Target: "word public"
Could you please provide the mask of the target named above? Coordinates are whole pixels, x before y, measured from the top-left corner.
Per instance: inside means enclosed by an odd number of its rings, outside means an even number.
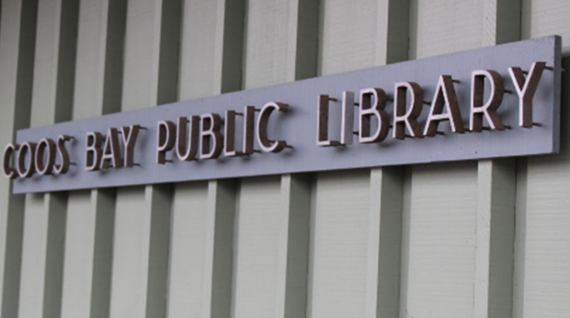
[[[529,129],[540,124],[533,122],[533,99],[544,71],[554,70],[543,62],[534,62],[527,72],[518,67],[510,67],[508,71],[515,91],[506,90],[503,77],[496,70],[476,70],[471,73],[469,123],[465,124],[459,107],[455,85],[459,82],[448,75],[440,75],[431,101],[425,101],[422,87],[416,82],[395,82],[393,97],[389,98],[383,88],[365,88],[358,92],[344,91],[341,100],[322,94],[317,96],[316,119],[316,147],[348,146],[356,141],[360,144],[380,143],[390,135],[395,139],[434,137],[440,133],[439,124],[448,122],[451,132],[459,134],[489,130],[502,131],[511,128],[504,124],[498,112],[505,94],[516,94],[518,100],[519,126]],[[259,108],[247,105],[241,113],[234,110],[226,110],[224,118],[216,112],[158,121],[154,130],[156,134],[155,164],[165,165],[176,160],[183,162],[216,159],[220,157],[236,157],[251,156],[257,153],[278,153],[294,147],[285,140],[274,140],[269,137],[270,123],[278,122],[279,117],[270,121],[272,114],[281,113],[286,116],[290,106],[283,102],[272,101]],[[6,179],[30,178],[36,174],[41,176],[67,174],[74,163],[69,147],[75,147],[74,136],[61,135],[54,139],[46,138],[36,141],[8,144],[3,151],[3,171]],[[137,142],[142,131],[150,132],[149,128],[136,125],[109,128],[105,135],[96,131],[87,132],[85,137],[83,170],[92,172],[138,166],[136,154]],[[331,102],[341,103],[340,135],[334,139],[329,132],[329,115]],[[236,146],[237,117],[241,117],[241,146]],[[430,107],[427,119],[419,121],[423,108]],[[392,115],[388,115],[387,108],[389,104],[393,105]],[[356,139],[354,128],[355,116],[357,124]]]

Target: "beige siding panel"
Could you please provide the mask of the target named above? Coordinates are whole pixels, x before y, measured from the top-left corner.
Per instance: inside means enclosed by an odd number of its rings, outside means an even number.
[[[444,316],[463,317],[472,317],[474,308],[474,293],[477,209],[477,170],[474,162],[414,166],[411,187],[411,202],[407,233],[407,274],[406,299],[400,313],[400,317],[440,317]]]
[[[497,159],[495,160],[481,160],[478,164],[478,206],[476,230],[477,239],[476,246],[475,292],[475,318],[512,317],[513,285],[513,276],[515,221],[516,164],[514,159]]]
[[[73,191],[69,193],[66,238],[62,303],[62,317],[108,317],[109,311],[112,247],[115,190],[92,190],[90,191]],[[121,64],[124,28],[126,13],[126,0],[112,0],[80,1],[78,33],[77,58],[73,112],[74,120],[101,115],[119,110],[120,104],[120,75],[123,71],[112,62]]]
[[[68,203],[68,214],[66,230],[65,255],[64,265],[65,269],[64,274],[62,298],[62,317],[68,317],[89,316],[91,304],[91,293],[93,262],[93,251],[95,242],[95,230],[96,208],[92,206],[91,195],[91,190],[84,190],[70,193]]]
[[[568,157],[566,144],[564,157],[535,159],[529,160],[528,165],[527,193],[525,223],[525,246],[523,298],[523,317],[565,317],[570,311],[569,297],[570,271],[570,232],[566,230],[570,227],[570,217],[567,206],[568,196]]]
[[[110,316],[114,318],[125,317],[163,317],[166,311],[166,298],[170,231],[170,188],[163,186],[150,186],[121,188],[117,192],[111,292]],[[138,109],[154,106],[176,99],[178,72],[178,55],[179,31],[177,27],[181,13],[178,1],[145,0],[129,0],[127,8],[122,103],[122,111]]]
[[[210,308],[204,311],[204,317],[213,318],[224,318],[230,316],[232,307],[233,269],[235,255],[234,250],[234,241],[237,188],[237,182],[234,180],[217,180],[208,182],[208,222],[207,226],[205,267],[208,273],[204,277],[204,304]]]
[[[290,318],[305,317],[307,309],[308,272],[311,213],[312,193],[312,176],[297,174],[298,175],[282,175],[281,180],[281,209],[280,213],[284,219],[281,223],[281,228],[279,234],[279,255],[277,279],[277,292],[275,317]]]
[[[315,191],[311,259],[310,304],[309,317],[397,317],[399,310],[400,255],[402,220],[403,184],[401,170],[396,168],[384,169],[380,169],[323,173],[318,174]]]
[[[477,181],[477,164],[472,162],[414,166],[411,170],[407,197],[410,201],[406,206],[405,213],[402,285],[400,317],[439,317],[443,316],[472,317],[475,313],[475,296],[478,192]],[[480,47],[486,44],[483,31],[495,28],[485,24],[485,18],[495,18],[485,16],[485,9],[493,8],[488,2],[474,1],[435,1],[411,0],[410,35],[410,59],[420,58],[462,51]]]
[[[401,272],[401,253],[404,188],[404,170],[400,167],[372,168],[370,175],[370,198],[368,256],[368,270],[367,275],[368,281],[366,295],[366,317],[374,318],[379,317],[398,317],[399,311]]]
[[[224,18],[218,15],[219,10],[223,12],[223,1],[201,0],[185,0],[184,5],[182,31],[182,37],[180,71],[180,100],[194,99],[214,95],[218,86],[215,80],[216,62],[222,62],[216,60],[217,38],[218,34],[223,34],[219,28],[223,28],[224,24],[219,20]]]
[[[349,71],[369,67],[376,65],[376,41],[383,41],[377,35],[378,30],[376,26],[380,17],[378,1],[374,0],[347,1],[341,0],[324,0],[321,5],[321,34],[319,47],[320,63],[320,74],[324,75]]]
[[[401,225],[401,176],[387,170],[376,169],[327,173],[319,173],[316,179],[314,217],[312,228],[309,317],[396,317],[399,309],[399,288]],[[325,0],[321,2],[319,41],[319,74],[323,75],[348,71],[405,60],[408,52],[409,1],[368,0],[348,1]]]
[[[481,0],[410,0],[411,11],[410,50],[410,59],[414,59],[438,55],[477,48],[481,46],[483,35],[483,6]]]
[[[193,316],[198,317],[206,317],[202,314],[207,311],[208,304],[203,303],[204,283],[204,276],[208,271],[205,260],[206,256],[206,247],[208,200],[208,188],[205,182],[177,184],[173,195],[172,218],[172,231],[169,279],[168,318]]]
[[[317,174],[314,213],[312,228],[309,317],[395,317],[398,311],[400,256],[401,220],[398,216],[401,212],[401,176],[395,176],[392,172],[376,169]],[[408,1],[366,0],[352,2],[329,0],[320,2],[319,73],[323,75],[349,71],[407,59],[409,10]]]
[[[43,317],[44,293],[45,268],[48,214],[45,211],[44,194],[37,195],[26,195],[26,210],[24,218],[25,225],[24,230],[22,257],[22,272],[20,292],[20,304],[19,313],[21,317]]]
[[[281,83],[293,80],[289,74],[293,74],[295,69],[291,67],[288,61],[295,58],[295,32],[289,28],[291,21],[296,21],[297,16],[294,4],[298,1],[264,0],[247,0],[245,35],[244,77],[243,84],[246,89]]]
[[[239,202],[236,220],[236,244],[235,273],[236,273],[234,289],[234,311],[232,316],[236,318],[264,318],[274,316],[276,303],[277,279],[279,255],[279,237],[280,229],[284,220],[279,212],[281,204],[280,189],[280,180],[277,176],[272,178],[254,178],[242,180],[239,195]]]
[[[150,212],[146,204],[144,188],[123,188],[118,191],[116,209],[112,279],[110,317],[145,317],[146,309],[146,301],[148,262],[150,234]]]
[[[291,233],[302,230],[303,226],[308,227],[308,219],[297,218],[297,214],[308,208],[302,202],[309,204],[307,200],[300,199],[294,204],[290,203],[296,198],[302,183],[297,184],[292,176],[242,179],[239,193],[235,240],[233,311],[233,316],[237,318],[274,317],[291,317],[304,312],[303,292],[295,293],[296,288],[301,288],[306,282],[306,276],[299,269],[307,265],[300,252],[292,252],[293,248],[304,249],[308,248],[308,241],[290,237]],[[316,69],[317,1],[279,1],[252,0],[247,2],[244,47],[243,87],[247,89],[290,81],[315,75]],[[301,244],[294,247],[289,244]]]
[[[146,186],[142,193],[139,187],[123,188],[118,192],[116,208],[112,281],[110,313],[110,317],[163,317],[165,313],[165,301],[169,232],[170,224],[170,188],[165,186]]]
[[[567,18],[570,13],[570,2],[563,0],[522,0],[522,38],[525,39],[554,35],[559,35],[563,37],[562,45],[565,52],[568,52],[570,48],[570,43],[567,39],[570,34],[570,22]]]
[[[313,219],[311,261],[311,306],[308,317],[319,318],[364,317],[367,279],[366,275],[368,258],[367,254],[370,196],[369,188],[370,184],[370,172],[366,170],[360,170],[318,174],[316,182],[315,207]]]
[[[80,5],[77,50],[77,59],[73,113],[74,120],[98,116],[120,110],[121,83],[123,51],[127,0],[110,1],[106,0],[81,0]]]
[[[482,46],[489,46],[521,40],[521,14],[522,0],[484,0],[483,3],[484,13],[482,18],[484,19],[483,26],[483,33]]]
[[[62,317],[108,317],[109,311],[113,232],[115,193],[115,189],[106,189],[104,190],[88,190],[69,193],[66,235],[62,303]]]
[[[516,280],[515,317],[566,317],[570,311],[570,287],[570,230],[570,215],[568,211],[568,198],[570,171],[568,116],[567,106],[569,94],[563,87],[562,91],[561,144],[561,154],[556,156],[529,158],[527,171],[519,171],[519,177],[526,180],[526,201],[523,197],[518,202],[517,229],[521,230],[517,235],[517,251],[523,252],[517,264],[520,268],[517,272]],[[556,34],[562,35],[563,50],[568,52],[569,21],[566,17],[570,9],[568,1],[537,0],[532,2],[524,0],[523,5],[522,34],[524,38],[532,38]],[[568,70],[570,66],[565,58],[562,66]],[[568,71],[563,76],[563,84],[568,82]]]
[[[515,231],[514,261],[513,280],[513,318],[524,318],[525,281],[526,253],[525,247],[526,241],[526,225],[527,171],[527,158],[520,158],[517,160],[516,173],[517,180],[516,185]]]
[[[24,317],[60,317],[63,267],[64,241],[67,194],[63,193],[27,195],[24,222],[21,282],[19,305],[19,316]],[[77,11],[78,7],[77,2],[62,0],[40,1],[38,9],[37,31],[31,116],[31,127],[48,125],[70,119],[73,89],[73,80],[75,61]]]
[[[64,236],[67,198],[66,194],[28,194],[26,198],[26,210],[24,218],[24,234],[23,243],[21,281],[19,312],[20,317],[60,317],[61,301],[61,283],[63,271]]]
[[[76,81],[74,103],[74,120],[75,120],[103,115],[103,85],[107,27],[108,11],[108,0],[97,0],[95,1],[80,1],[77,54]]]
[[[31,96],[33,77],[34,54],[37,12],[37,2],[33,0],[23,1],[3,1],[0,31],[0,87],[0,144],[4,145],[14,140],[16,130],[28,127],[30,120]],[[1,177],[0,184],[0,304],[2,318],[17,317],[18,313],[20,286],[20,277],[24,213],[25,195],[12,195],[10,181]]]
[[[156,106],[157,96],[158,78],[160,37],[158,35],[160,23],[160,0],[128,0],[127,21],[125,43],[125,51],[122,105],[122,111],[138,109],[152,106]]]
[[[505,159],[483,160],[478,161],[478,207],[476,231],[477,239],[475,274],[475,282],[474,317],[478,318],[507,317],[513,317],[514,250],[516,193],[517,184],[516,173],[516,159]],[[482,3],[484,8],[483,39],[482,46],[489,46],[520,40],[521,0],[486,0]]]
[[[211,182],[181,183],[174,185],[172,213],[171,249],[168,294],[168,317],[228,317],[231,306],[233,258],[233,221],[235,210],[235,182],[227,181],[209,181]],[[241,86],[244,5],[243,1],[228,1],[224,0],[208,1],[186,0],[183,5],[184,10],[182,19],[179,99],[185,100],[214,95],[232,88],[236,89]]]
[[[321,1],[320,13],[319,62],[319,74],[324,75],[345,72],[400,61],[407,59],[408,51],[409,7],[408,1],[380,0],[360,0],[354,1],[332,0]]]

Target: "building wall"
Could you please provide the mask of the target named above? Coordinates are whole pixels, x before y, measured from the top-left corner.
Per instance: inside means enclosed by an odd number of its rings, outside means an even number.
[[[569,206],[570,176],[568,96],[563,88],[561,155],[474,161],[277,176],[28,195],[11,195],[9,181],[0,179],[0,312],[2,318],[77,317],[347,318],[532,317],[561,318],[570,316],[570,213]],[[11,0],[2,0],[0,23],[0,145],[12,141],[18,129],[155,106],[169,102],[197,98],[465,50],[555,34],[563,36],[563,64],[569,69],[570,4],[563,0]]]

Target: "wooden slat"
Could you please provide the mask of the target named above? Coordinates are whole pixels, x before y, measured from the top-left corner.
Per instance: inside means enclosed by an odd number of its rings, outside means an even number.
[[[475,308],[474,317],[511,317],[513,310],[513,279],[515,206],[516,184],[516,160],[500,160],[481,160],[478,164],[478,180],[477,243],[475,273],[475,297],[474,304]],[[520,36],[520,14],[521,0],[500,1],[496,0],[484,0],[483,5],[483,33],[482,46],[490,46],[518,40]]]
[[[231,308],[233,256],[233,232],[236,182],[218,181],[183,183],[174,185],[172,216],[171,250],[168,295],[168,317],[228,317]],[[244,11],[245,7],[244,1],[229,1],[223,0],[209,1],[186,0],[184,6],[181,41],[179,100],[185,100],[199,98],[239,89],[241,83]]]
[[[522,0],[485,0],[483,3],[484,14],[483,21],[482,46],[491,46],[504,43],[516,41],[521,38],[521,14]]]
[[[520,167],[516,178],[527,181],[518,188],[523,194],[517,196],[517,224],[516,247],[514,316],[518,318],[542,317],[557,318],[567,316],[570,309],[570,273],[570,231],[564,230],[570,228],[570,215],[568,211],[568,199],[570,171],[570,139],[568,103],[570,96],[565,88],[567,84],[563,84],[561,103],[561,151],[560,155],[527,158],[527,167]],[[563,55],[567,56],[570,51],[569,32],[570,21],[566,18],[570,11],[570,2],[561,0],[522,0],[522,37],[525,39],[557,34],[562,36]],[[561,66],[567,70],[570,68],[567,57],[565,57]],[[568,83],[569,74],[566,70],[563,74],[562,83]]]
[[[475,317],[512,317],[513,281],[514,213],[516,180],[515,175],[515,160],[486,160],[478,162],[478,176],[477,181],[478,189],[477,234],[477,242],[475,272]]]
[[[486,289],[477,275],[484,273],[484,252],[479,249],[478,243],[485,240],[481,226],[477,227],[477,220],[483,218],[479,213],[485,209],[478,207],[478,166],[468,161],[468,163],[452,163],[424,166],[413,166],[410,183],[410,209],[405,215],[404,240],[404,251],[401,311],[413,316],[429,312],[436,316],[473,316],[481,307],[480,300],[475,300],[475,289]],[[503,35],[495,31],[506,22],[497,20],[495,14],[504,11],[508,4],[493,6],[489,1],[426,1],[411,0],[410,58],[420,58],[477,48],[499,40]]]
[[[262,1],[256,0],[247,2],[245,34],[244,78],[243,87],[247,89],[290,81],[314,76],[316,72],[317,27],[316,27],[318,3],[314,0],[306,1]],[[302,17],[299,12],[303,12]]]
[[[66,212],[67,194],[62,194],[31,194],[26,196],[26,210],[24,220],[24,234],[23,243],[19,313],[21,317],[60,317],[63,267],[64,239]]]
[[[521,0],[522,6],[521,38],[525,39],[536,38],[555,34],[563,37],[562,46],[564,52],[570,52],[570,41],[565,41],[570,35],[570,22],[566,18],[570,13],[570,2],[563,0]]]
[[[279,211],[281,206],[280,191],[280,177],[272,177],[270,178],[254,178],[242,179],[239,194],[239,200],[236,221],[234,273],[236,273],[233,298],[233,311],[232,316],[238,318],[244,317],[252,318],[271,317],[275,314],[277,295],[277,285],[279,250],[278,235],[282,219]]]
[[[109,311],[115,199],[115,189],[99,190],[73,191],[68,194],[66,235],[62,303],[62,317],[108,317]],[[123,43],[126,18],[126,0],[80,1],[74,102],[73,107],[73,119],[76,120],[118,111],[120,107]]]
[[[168,298],[168,317],[182,317],[186,315],[193,315],[197,317],[209,317],[206,313],[208,309],[208,303],[203,303],[205,290],[204,282],[209,269],[206,265],[206,260],[208,224],[208,187],[206,182],[178,183],[174,187],[172,210],[172,228],[171,232]]]
[[[170,186],[146,186],[143,187],[120,188],[117,193],[111,291],[110,317],[163,317],[166,313],[166,303],[169,242],[170,238],[170,209],[171,201]],[[177,99],[178,61],[181,1],[143,0],[129,0],[127,7],[122,103],[122,111],[151,107],[173,101]]]
[[[307,209],[294,204],[287,204],[284,211],[281,204],[295,199],[298,193],[296,177],[283,176],[262,178],[243,179],[240,187],[237,219],[235,270],[233,302],[233,316],[238,317],[291,317],[304,312],[304,294],[301,290],[306,279],[306,274],[295,269],[306,266],[307,258],[294,259],[300,255],[293,253],[291,249],[308,250],[308,241],[301,240],[296,241],[289,235],[308,227],[308,223],[294,221],[296,215]],[[243,81],[243,88],[251,88],[292,81],[316,75],[318,8],[318,1],[256,1],[247,2],[246,15]],[[295,288],[291,284],[299,284]]]
[[[3,84],[0,88],[1,103],[0,112],[0,144],[6,144],[13,141],[17,130],[28,127],[30,122],[31,96],[33,77],[37,8],[37,0],[26,0],[22,1],[3,1],[0,31],[0,80]],[[1,179],[0,184],[0,248],[0,305],[2,318],[18,317],[18,311],[20,287],[20,272],[21,262],[25,195],[11,195],[11,183],[6,179]]]
[[[311,290],[308,316],[315,318],[365,317],[365,312],[367,308],[367,294],[368,276],[369,224],[371,195],[370,190],[370,170],[357,170],[355,171],[337,171],[318,174],[314,191],[314,203],[311,250],[310,258],[311,262],[310,281]],[[377,240],[374,244],[379,244]]]
[[[366,297],[365,317],[375,318],[382,317],[399,317],[401,253],[403,196],[404,190],[403,186],[404,178],[402,168],[376,168],[371,170],[370,181],[370,207],[368,235],[368,251]]]
[[[305,317],[307,306],[307,280],[310,234],[312,177],[305,175],[283,175],[281,179],[281,216],[278,243],[279,252],[278,261],[276,303],[275,318],[282,318]]]
[[[517,160],[516,181],[516,197],[515,220],[515,232],[514,255],[513,286],[513,317],[520,318],[525,317],[525,298],[526,262],[527,214],[527,163],[527,159],[521,158]]]
[[[480,1],[444,0],[427,1],[415,0],[410,0],[411,13],[410,26],[410,59],[415,59],[449,53],[472,49],[480,47],[483,37],[483,6]]]
[[[380,0],[362,0],[354,2],[349,2],[340,0],[322,1],[322,7],[319,54],[319,74],[324,75],[349,71],[406,60],[408,55],[409,4],[408,0],[402,1]]]
[[[406,313],[410,316],[419,316],[428,311],[434,316],[472,316],[474,309],[474,294],[476,242],[477,198],[477,165],[473,162],[461,162],[416,166],[412,168],[409,210],[406,214],[404,225],[405,259],[403,270],[403,290],[400,313]]]
[[[231,312],[232,300],[234,252],[234,230],[235,226],[234,222],[236,211],[236,181],[228,180],[219,180],[217,181],[210,181],[208,185],[208,205],[206,251],[206,255],[204,265],[207,274],[203,278],[205,289],[204,298],[204,302],[206,309],[204,317],[220,318],[229,317]]]
[[[52,194],[30,194],[26,196],[26,207],[24,224],[19,313],[20,317],[60,317],[62,285],[64,240],[67,196],[66,192]],[[78,5],[76,1],[62,0],[39,1],[37,24],[37,31],[31,115],[31,126],[36,127],[55,123],[71,119],[77,28]]]
[[[403,177],[401,168],[396,167],[338,173],[323,173],[318,175],[315,196],[316,201],[313,228],[310,304],[309,316],[314,317],[398,317],[399,310],[400,270],[400,252],[402,232]],[[321,22],[319,54],[319,73],[324,75],[391,63],[404,60],[408,58],[409,1],[396,1],[382,0],[349,2],[333,0],[321,2]]]

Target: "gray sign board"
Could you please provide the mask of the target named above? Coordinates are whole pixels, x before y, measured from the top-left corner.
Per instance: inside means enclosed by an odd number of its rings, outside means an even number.
[[[175,182],[347,169],[503,157],[551,154],[559,152],[559,136],[561,75],[561,39],[553,36],[463,52],[288,83],[155,107],[18,131],[15,143],[37,142],[43,138],[57,139],[61,135],[74,136],[67,146],[72,164],[66,174],[41,176],[37,174],[29,178],[16,178],[13,182],[13,193],[26,193]],[[387,96],[385,111],[392,121],[394,113],[393,99],[396,82],[414,82],[421,86],[424,100],[432,102],[441,75],[450,75],[453,79],[457,100],[466,133],[452,132],[450,121],[441,122],[438,129],[443,133],[432,137],[395,139],[391,127],[387,138],[381,142],[361,143],[355,135],[353,143],[345,146],[323,147],[317,145],[318,95],[327,95],[338,100],[329,104],[329,134],[333,140],[340,134],[341,100],[345,91],[355,92],[355,104],[359,103],[359,92],[364,89],[375,88],[383,89]],[[268,135],[275,140],[285,140],[293,149],[285,148],[280,153],[263,152],[241,157],[223,157],[207,160],[181,161],[176,158],[176,150],[166,153],[168,163],[157,164],[157,122],[168,120],[176,123],[178,117],[198,116],[208,113],[218,113],[223,119],[229,109],[243,113],[245,105],[260,108],[270,102],[278,102],[288,105],[288,112],[273,112],[268,123]],[[104,137],[112,126],[118,128],[136,124],[146,128],[140,132],[134,148],[134,161],[136,166],[89,171],[85,170],[86,144],[86,133],[99,131]],[[494,70],[502,77],[506,93],[497,112],[503,122],[510,129],[469,132],[471,107],[472,72],[478,70]],[[521,127],[520,122],[520,95],[508,68],[517,67],[528,71],[535,62],[545,62],[547,67],[542,74],[532,101],[532,127]],[[426,104],[417,120],[423,130],[430,112],[430,106]],[[241,148],[241,118],[235,129],[237,137],[236,148]],[[354,130],[359,130],[359,112],[357,105],[354,116]],[[259,141],[255,139],[254,149],[260,149]]]

